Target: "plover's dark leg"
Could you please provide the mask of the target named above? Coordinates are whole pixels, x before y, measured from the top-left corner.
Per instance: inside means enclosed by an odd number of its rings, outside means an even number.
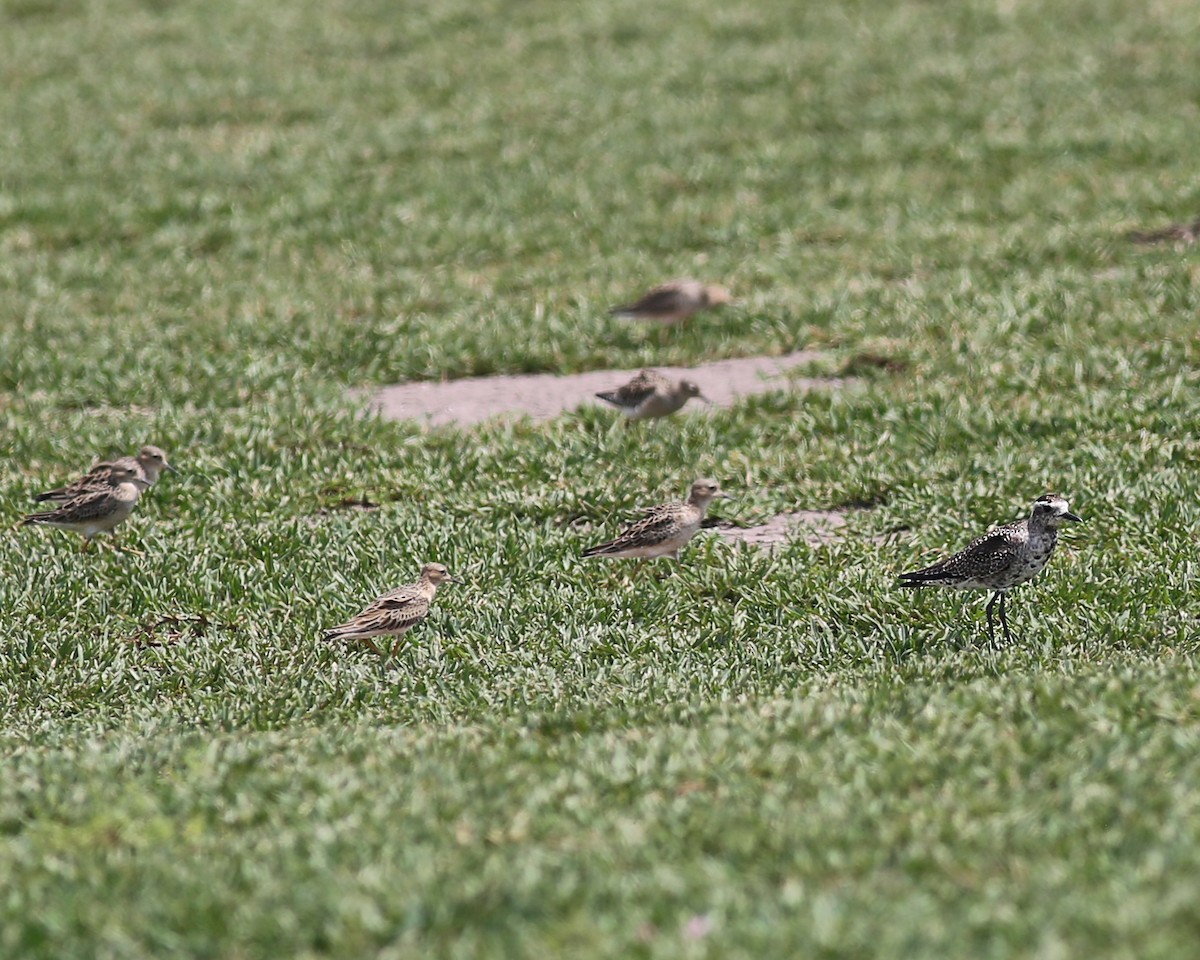
[[[1001,618],[1003,624],[1003,600],[1004,594],[996,591],[993,595],[986,608],[986,613],[989,636],[989,643],[994,644],[994,627],[992,618],[993,610],[999,600],[1001,606]]]
[[[1005,602],[1006,594],[1002,593],[1000,595],[999,616],[1003,630],[1006,643],[1011,643],[1011,635],[1006,615],[1006,611]]]

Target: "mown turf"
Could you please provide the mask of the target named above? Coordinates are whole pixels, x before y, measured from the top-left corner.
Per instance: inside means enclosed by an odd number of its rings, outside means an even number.
[[[185,472],[156,485],[117,541],[85,556],[60,532],[15,529],[1,541],[0,954],[6,957],[1130,957],[1188,956],[1200,927],[1200,678],[1196,677],[1200,262],[1194,249],[1129,246],[1123,232],[1196,216],[1200,15],[1189,3],[632,3],[163,3],[10,0],[0,7],[0,488],[13,526],[34,492],[63,481],[95,455],[161,443]],[[628,429],[592,407],[552,422],[433,432],[361,416],[345,388],[402,379],[681,362],[805,347],[827,351],[817,371],[854,374],[853,387],[827,396],[773,394]],[[786,509],[855,506],[844,542],[741,552],[705,534],[657,578],[578,556],[638,506],[680,494],[698,474],[713,474],[738,498],[715,512],[750,522]],[[896,591],[893,576],[1020,512],[1051,488],[1082,514],[1044,576],[1011,597],[1016,645],[982,646],[982,605],[960,596]],[[446,590],[398,662],[319,642],[320,632],[431,558],[471,581]],[[680,273],[727,282],[742,300],[666,339],[605,316],[605,306]]]

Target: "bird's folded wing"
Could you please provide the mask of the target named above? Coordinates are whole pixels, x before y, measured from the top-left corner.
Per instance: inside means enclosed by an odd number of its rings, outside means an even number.
[[[86,474],[73,480],[64,486],[50,490],[38,495],[35,499],[40,501],[49,499],[66,501],[96,485],[108,482],[113,472],[114,463],[106,461],[101,461],[94,465]]]
[[[639,300],[632,304],[617,308],[618,312],[634,312],[652,314],[665,314],[674,313],[686,305],[686,299],[679,289],[672,287],[654,289]]]
[[[637,378],[624,385],[614,392],[614,397],[621,405],[631,407],[638,406],[653,394],[656,389],[656,385],[641,378]]]
[[[67,519],[73,521],[83,521],[103,517],[112,512],[114,502],[111,488],[88,490],[68,501],[54,511],[41,515],[47,519]]]
[[[428,599],[413,586],[405,586],[397,589],[373,602],[349,621],[334,628],[335,632],[350,629],[356,631],[387,631],[421,619],[427,614],[430,605]]]
[[[632,524],[620,534],[614,543],[622,544],[626,543],[652,545],[668,539],[679,530],[679,522],[673,511],[666,507],[659,507],[651,510],[641,519]]]
[[[987,576],[1000,573],[1013,563],[1015,554],[1014,549],[1019,545],[1019,541],[1011,531],[1001,528],[976,539],[963,550],[935,566],[951,574],[978,576]]]

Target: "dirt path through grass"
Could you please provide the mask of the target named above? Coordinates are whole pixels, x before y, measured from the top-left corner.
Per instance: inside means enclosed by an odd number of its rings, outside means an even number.
[[[593,397],[598,391],[615,388],[633,376],[636,370],[601,370],[569,375],[542,374],[472,378],[443,382],[416,382],[385,387],[371,394],[370,406],[389,419],[426,419],[431,425],[472,425],[495,416],[508,414],[527,415],[536,420],[551,419],[588,402],[601,403]],[[715,406],[729,406],[737,397],[790,387],[797,389],[837,389],[846,382],[838,378],[790,378],[789,371],[822,357],[816,351],[799,351],[780,357],[753,357],[722,360],[692,368],[656,367],[664,375],[693,379]]]

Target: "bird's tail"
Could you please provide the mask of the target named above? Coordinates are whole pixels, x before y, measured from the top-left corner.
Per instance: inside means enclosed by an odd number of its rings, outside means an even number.
[[[898,585],[904,587],[917,588],[935,583],[943,579],[945,573],[936,569],[925,569],[899,575]]]
[[[606,555],[612,552],[613,544],[610,542],[591,547],[583,551],[582,556],[586,558],[589,557]]]
[[[615,391],[605,391],[594,394],[596,397],[616,406],[620,406]]]

